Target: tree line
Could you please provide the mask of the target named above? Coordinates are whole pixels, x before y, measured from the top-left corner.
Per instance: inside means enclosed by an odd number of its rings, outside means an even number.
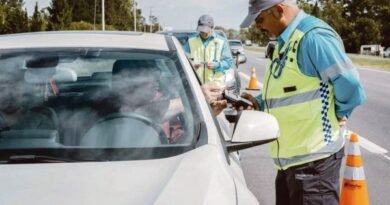
[[[338,32],[344,43],[347,52],[352,53],[358,53],[361,45],[370,44],[379,44],[385,47],[390,47],[390,4],[388,0],[315,0],[300,0],[298,3],[299,7],[309,14],[320,18],[329,24]],[[249,29],[241,30],[241,36],[245,39],[249,39],[264,45],[269,40],[266,36],[255,29],[255,25],[252,25]]]
[[[27,11],[24,7],[24,0],[0,0],[0,34],[41,31],[70,30],[100,30],[102,27],[102,6],[100,0],[52,0],[49,7],[40,8],[37,0],[34,9],[33,14],[29,16]],[[105,3],[105,29],[109,30],[134,31],[134,16],[133,8],[136,8],[133,0],[107,0]],[[155,32],[160,26],[157,18],[153,16],[148,18],[152,20],[152,25],[145,23],[146,19],[142,14],[141,9],[136,9],[136,26],[138,31]]]
[[[307,13],[322,19],[331,25],[340,35],[344,43],[347,52],[354,53],[359,52],[360,46],[366,44],[379,44],[385,47],[390,47],[390,5],[388,0],[299,0],[298,5]],[[27,11],[24,7],[24,0],[0,0],[0,34],[40,31],[69,30],[101,30],[101,21],[102,9],[100,0],[52,0],[49,7],[44,8],[40,8],[37,1],[32,15],[28,15]],[[106,30],[124,30],[130,31],[134,30],[133,11],[135,1],[131,0],[105,0],[105,16]],[[268,37],[261,33],[253,25],[248,29],[237,30],[220,28],[226,32],[229,38],[235,38],[248,39],[265,45],[268,41]],[[160,26],[157,18],[153,16],[149,17],[152,25],[145,23],[146,18],[142,14],[141,9],[136,9],[136,26],[138,31],[154,32],[158,30]]]

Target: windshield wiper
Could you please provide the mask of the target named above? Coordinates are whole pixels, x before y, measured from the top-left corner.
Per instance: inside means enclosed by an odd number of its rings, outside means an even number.
[[[32,163],[55,163],[72,162],[76,162],[76,160],[69,159],[65,158],[60,158],[51,156],[39,155],[13,155],[9,157],[9,159],[4,161],[0,161],[0,163],[9,164],[13,164]]]

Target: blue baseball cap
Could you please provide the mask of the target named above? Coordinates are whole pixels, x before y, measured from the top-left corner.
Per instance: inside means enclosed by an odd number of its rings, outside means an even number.
[[[208,15],[203,15],[199,18],[198,22],[197,31],[208,33],[214,28],[214,21],[212,17]]]
[[[248,14],[241,24],[240,27],[243,28],[249,27],[256,18],[261,12],[270,8],[284,1],[285,0],[249,0],[249,5]]]

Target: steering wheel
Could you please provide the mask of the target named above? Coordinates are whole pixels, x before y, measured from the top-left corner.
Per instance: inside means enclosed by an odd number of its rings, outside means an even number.
[[[112,120],[120,118],[127,118],[136,120],[141,122],[152,128],[156,131],[159,136],[159,139],[162,144],[169,144],[168,142],[168,138],[165,133],[162,129],[159,124],[156,123],[151,119],[142,115],[135,113],[113,113],[115,114],[111,114],[98,121],[97,124]]]

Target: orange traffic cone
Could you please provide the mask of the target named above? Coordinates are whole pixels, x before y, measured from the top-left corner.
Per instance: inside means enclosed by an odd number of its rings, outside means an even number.
[[[245,89],[249,90],[260,90],[257,85],[256,73],[255,68],[254,66],[251,71],[251,76],[249,81],[249,85],[248,88]]]
[[[358,135],[353,132],[350,136],[350,143],[348,147],[346,165],[342,187],[340,199],[340,205],[369,205],[369,201],[367,187],[363,167],[363,163],[359,146],[358,141]]]

